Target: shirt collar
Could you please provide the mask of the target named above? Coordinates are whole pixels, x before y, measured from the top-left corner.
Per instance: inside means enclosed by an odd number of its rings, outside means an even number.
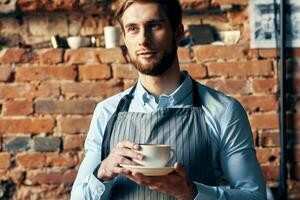
[[[159,97],[161,98],[162,96],[171,98],[171,101],[173,101],[173,106],[174,106],[180,103],[191,93],[192,89],[192,80],[188,73],[185,71],[180,73],[184,76],[184,80],[178,88],[169,95],[165,95],[163,94]],[[148,92],[143,86],[139,80],[137,83],[137,85],[135,90],[135,94],[134,96],[144,104],[148,103],[149,101],[155,99],[153,98],[155,97],[148,93]]]

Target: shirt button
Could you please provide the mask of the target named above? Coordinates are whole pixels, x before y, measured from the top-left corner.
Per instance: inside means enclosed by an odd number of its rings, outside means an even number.
[[[99,186],[97,190],[99,190],[97,191],[101,193],[102,191],[103,193],[103,189],[100,187]]]

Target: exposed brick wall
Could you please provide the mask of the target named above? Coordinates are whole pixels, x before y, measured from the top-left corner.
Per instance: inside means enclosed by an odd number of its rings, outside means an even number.
[[[83,157],[83,145],[94,108],[96,103],[133,85],[137,77],[137,72],[127,61],[121,49],[85,48],[75,50],[53,49],[30,49],[11,48],[0,51],[0,179],[9,179],[17,186],[13,199],[68,199],[72,183],[76,175],[76,171]],[[239,100],[247,111],[253,132],[253,136],[258,158],[269,186],[274,188],[278,186],[280,151],[279,144],[278,85],[278,52],[274,49],[249,49],[249,27],[247,7],[248,1],[228,0],[213,0],[210,4],[237,4],[242,6],[240,11],[212,14],[207,14],[184,16],[184,25],[208,23],[214,26],[219,30],[241,30],[241,38],[237,45],[223,46],[203,45],[190,48],[178,48],[181,69],[189,71],[194,78],[205,84],[235,97]],[[56,28],[60,35],[93,34],[102,34],[102,29],[104,25],[112,23],[110,15],[103,18],[85,15],[61,14],[58,21],[59,27],[55,22],[57,17],[36,14],[24,17],[23,25],[12,17],[1,19],[0,33],[10,37],[15,33],[22,33],[24,40],[31,42],[46,41]],[[299,49],[289,50],[288,69],[288,105],[289,169],[288,173],[289,181],[289,191],[291,199],[300,199],[300,116],[299,112],[300,106],[299,94],[300,90],[300,53]],[[200,1],[193,7],[209,5],[209,1]],[[182,3],[196,2],[186,0]],[[50,34],[47,29],[54,29]]]

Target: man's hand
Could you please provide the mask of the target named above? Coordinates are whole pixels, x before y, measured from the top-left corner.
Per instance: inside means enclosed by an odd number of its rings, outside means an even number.
[[[136,152],[140,148],[138,144],[135,144],[129,141],[122,141],[117,144],[117,145],[111,152],[107,158],[103,160],[98,171],[97,176],[100,179],[106,181],[113,179],[116,176],[121,173],[128,173],[129,171],[120,167],[120,164],[134,165],[135,163],[131,160],[134,159],[142,160],[144,156]]]
[[[155,177],[145,176],[139,173],[135,172],[124,172],[122,173],[126,176],[131,180],[139,184],[147,186],[152,190],[155,190],[172,196],[178,199],[183,200],[190,200],[194,198],[197,194],[197,190],[195,185],[191,182],[188,179],[187,173],[185,171],[182,166],[178,163],[176,163],[174,167],[175,167],[175,172],[165,176],[159,176]]]

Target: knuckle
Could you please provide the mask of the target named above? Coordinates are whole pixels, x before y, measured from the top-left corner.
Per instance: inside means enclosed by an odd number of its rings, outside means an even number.
[[[126,161],[127,160],[123,157],[120,157],[120,161],[119,159],[120,163],[125,163]]]

